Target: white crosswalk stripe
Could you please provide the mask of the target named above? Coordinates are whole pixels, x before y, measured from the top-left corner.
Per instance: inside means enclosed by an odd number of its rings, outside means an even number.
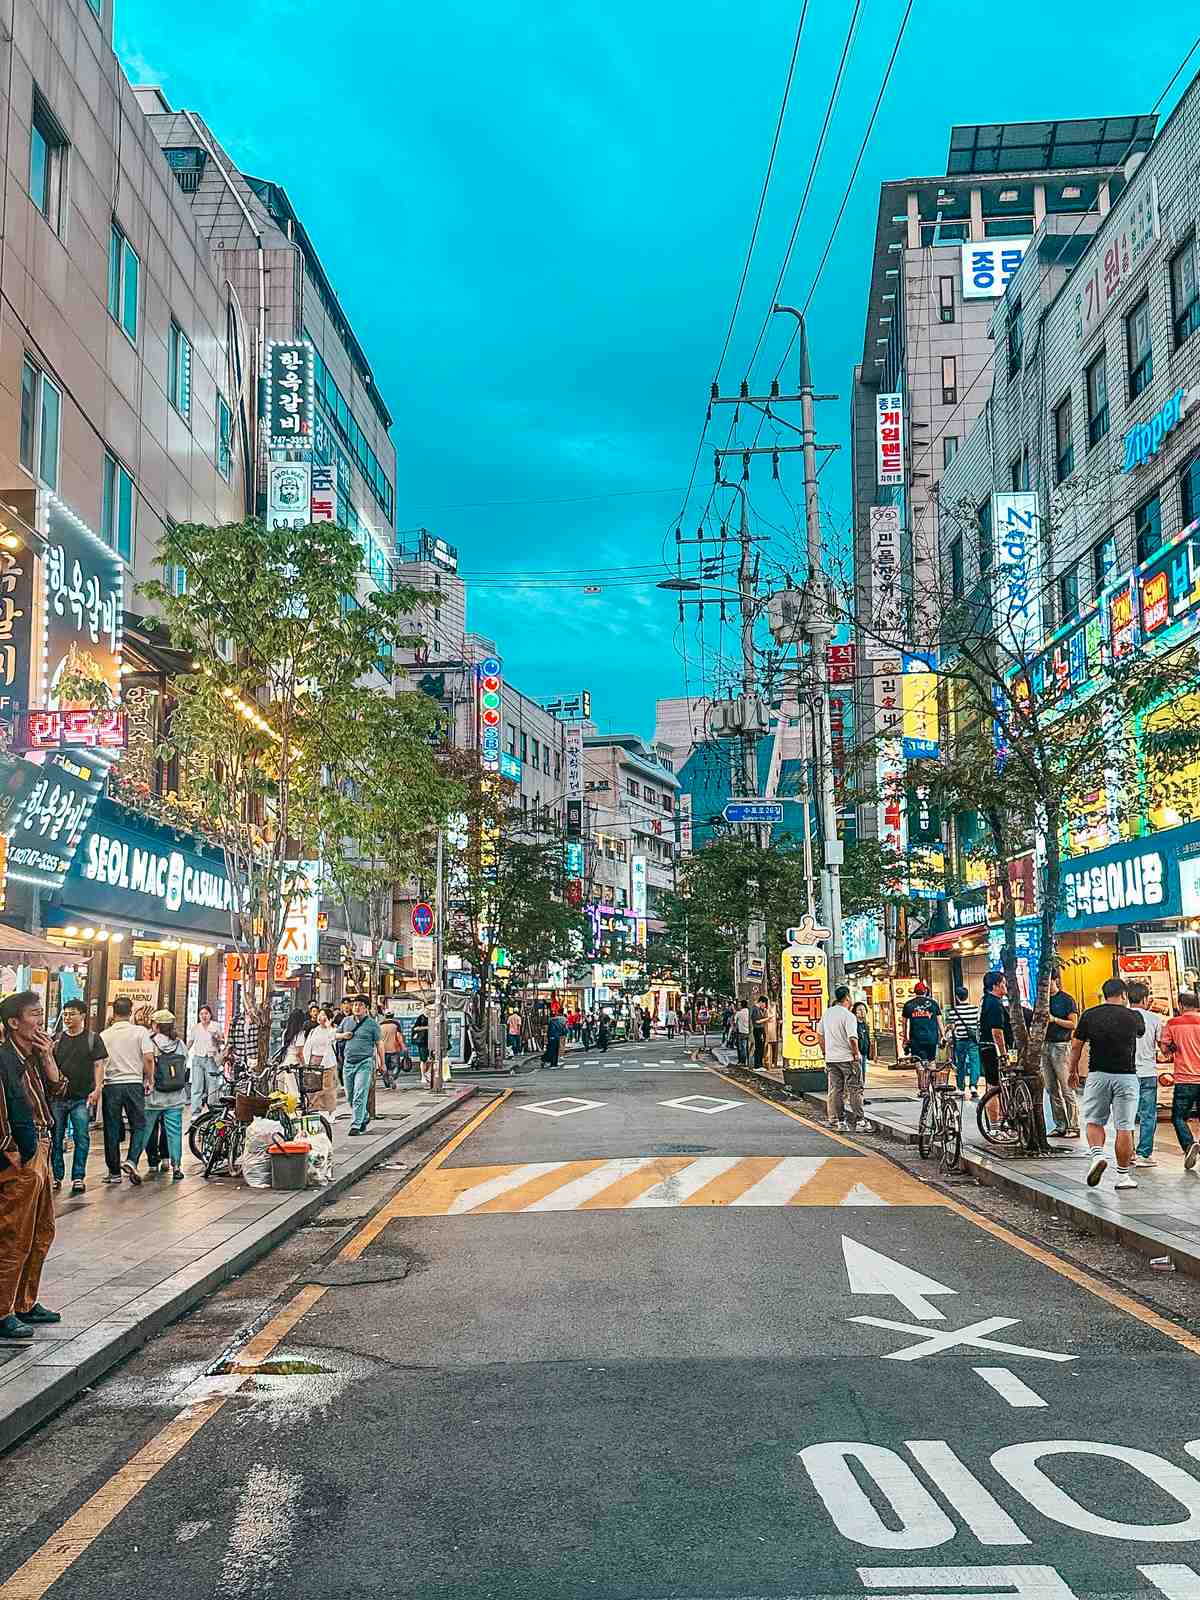
[[[615,1158],[595,1170],[566,1184],[561,1188],[524,1208],[530,1212],[574,1209],[619,1180],[652,1164],[653,1158]]]
[[[627,1208],[674,1206],[697,1192],[707,1183],[738,1165],[742,1158],[738,1156],[698,1158],[682,1172],[670,1177],[630,1202]]]
[[[464,1213],[542,1174],[557,1169],[561,1162],[533,1163],[520,1166],[480,1183],[460,1194],[449,1208],[448,1214]]]
[[[730,1202],[731,1206],[766,1206],[784,1204],[804,1186],[825,1164],[825,1157],[796,1158],[783,1159],[776,1168]]]

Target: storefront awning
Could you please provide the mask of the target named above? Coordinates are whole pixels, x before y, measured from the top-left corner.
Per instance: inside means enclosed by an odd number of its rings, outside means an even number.
[[[57,968],[77,965],[90,959],[90,954],[66,949],[39,936],[0,924],[0,964],[9,965],[13,964]]]
[[[919,943],[917,947],[919,955],[950,956],[956,953],[956,948],[963,940],[986,939],[987,927],[986,923],[979,923],[937,934]]]

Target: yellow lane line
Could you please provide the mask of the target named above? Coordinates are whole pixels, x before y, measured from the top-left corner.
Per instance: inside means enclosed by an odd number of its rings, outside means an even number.
[[[195,1401],[169,1422],[97,1491],[0,1587],[0,1600],[40,1600],[156,1476],[220,1410],[305,1315],[327,1294],[327,1286],[309,1285],[301,1289],[244,1347],[232,1369],[236,1379],[228,1391]],[[486,1106],[435,1155],[424,1170],[436,1168],[513,1092],[510,1088]],[[338,1252],[337,1260],[355,1259],[390,1219],[391,1202]]]
[[[1156,1312],[1070,1263],[1061,1260],[1042,1247],[1017,1235],[1003,1225],[981,1216],[950,1197],[931,1192],[927,1203],[945,1208],[1031,1259],[1043,1265],[1105,1303],[1121,1310],[1195,1355],[1200,1355],[1200,1337],[1187,1332]],[[843,1136],[832,1132],[789,1108],[780,1105],[740,1082],[710,1068],[719,1077],[732,1086],[860,1154],[874,1155],[877,1160],[883,1159]],[[1,1589],[0,1600],[7,1600]]]

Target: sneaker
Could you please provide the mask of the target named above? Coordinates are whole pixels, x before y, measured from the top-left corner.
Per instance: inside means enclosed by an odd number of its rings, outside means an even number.
[[[80,1180],[76,1180],[72,1183],[70,1192],[72,1196],[80,1195],[86,1192],[86,1185],[84,1181]]]
[[[1197,1160],[1200,1159],[1200,1143],[1193,1141],[1184,1156],[1184,1165],[1185,1169],[1190,1171],[1195,1168]]]
[[[126,1161],[121,1168],[123,1172],[132,1186],[140,1186],[143,1180],[141,1176],[130,1162]]]
[[[172,1181],[182,1181],[184,1176],[183,1169],[177,1166],[172,1169]]]
[[[63,1180],[56,1179],[53,1183],[53,1191],[56,1193],[60,1192],[62,1188],[62,1184]]]
[[[1114,1188],[1118,1190],[1136,1189],[1139,1186],[1136,1179],[1126,1170],[1118,1173]]]
[[[1048,1137],[1057,1138],[1065,1138],[1070,1136],[1067,1129],[1059,1128],[1054,1128],[1049,1131]]]
[[[33,1328],[14,1315],[10,1315],[0,1318],[0,1343],[27,1343],[33,1339]]]
[[[1134,1157],[1133,1165],[1141,1167],[1154,1167],[1158,1165],[1157,1160],[1152,1155],[1148,1156],[1143,1156],[1139,1154]]]
[[[854,1126],[854,1131],[862,1133],[869,1133],[873,1131],[873,1124],[865,1118],[858,1121]]]
[[[59,1324],[63,1319],[60,1313],[51,1311],[38,1301],[28,1312],[17,1314],[20,1321],[31,1326]]]
[[[836,1131],[843,1132],[851,1132],[851,1124],[845,1120],[841,1120],[835,1125]]]
[[[353,1137],[361,1136],[363,1130],[357,1127],[352,1125],[348,1131],[348,1136]]]
[[[1086,1182],[1089,1187],[1094,1187],[1099,1184],[1101,1178],[1108,1165],[1107,1156],[1100,1154],[1093,1158],[1089,1166],[1086,1176]]]
[[[113,1186],[119,1185],[122,1181],[122,1176],[120,1173],[116,1174],[109,1173],[103,1178],[104,1185]]]

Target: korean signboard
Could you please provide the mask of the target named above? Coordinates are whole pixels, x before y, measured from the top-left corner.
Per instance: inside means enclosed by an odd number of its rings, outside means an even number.
[[[1148,251],[1160,237],[1160,226],[1157,178],[1148,173],[1140,182],[1135,179],[1122,195],[1114,212],[1119,218],[1111,231],[1104,226],[1102,243],[1092,243],[1089,253],[1094,263],[1089,270],[1082,262],[1071,279],[1075,286],[1076,336],[1079,341],[1087,340]]]
[[[502,750],[500,756],[498,769],[502,778],[517,784],[521,782],[523,769],[523,765],[520,759]]]
[[[326,465],[314,462],[311,468],[310,511],[309,519],[312,523],[337,521],[337,469],[335,464]]]
[[[1030,851],[1008,862],[1006,870],[1014,908],[1016,918],[1034,915],[1038,909],[1036,901],[1036,872],[1034,854]],[[1000,923],[1003,918],[1003,897],[998,865],[989,862],[986,904],[988,922]]]
[[[1008,283],[1019,268],[1032,241],[1030,238],[980,240],[962,244],[961,252],[962,292],[963,299],[998,298],[1003,295]]]
[[[311,342],[301,341],[268,341],[266,353],[265,403],[266,441],[268,449],[312,449],[315,406],[314,383],[314,352]]]
[[[268,463],[267,504],[267,523],[270,528],[299,528],[308,525],[311,513],[311,468],[307,462],[287,463]]]
[[[830,685],[848,685],[854,683],[856,664],[856,646],[852,643],[830,644],[827,651],[827,672]]]
[[[903,484],[903,396],[899,393],[877,395],[876,428],[877,458],[877,482],[879,486],[898,486]]]
[[[486,771],[499,771],[501,750],[502,694],[501,664],[499,658],[489,657],[478,663],[476,670],[479,717],[479,744],[482,768]]]
[[[1057,921],[1059,931],[1115,925],[1133,921],[1155,920],[1180,914],[1177,878],[1165,849],[1151,838],[1139,838],[1090,855],[1063,862],[1063,898]]]
[[[680,793],[678,804],[678,836],[679,848],[682,853],[689,854],[693,849],[693,798],[691,793]]]
[[[865,644],[865,655],[868,660],[890,659],[896,655],[903,631],[903,605],[900,574],[901,536],[899,506],[871,506],[869,510],[869,556],[870,622]]]
[[[583,730],[581,724],[576,723],[567,726],[564,733],[564,742],[566,766],[566,777],[565,794],[568,799],[581,800],[583,795]]]
[[[938,689],[934,655],[929,652],[913,652],[902,655],[902,710],[901,737],[902,755],[907,760],[936,759],[940,750],[939,737]]]
[[[9,838],[8,861],[10,875],[46,888],[61,888],[82,839],[106,773],[77,764],[66,757],[51,757],[41,766],[22,762],[22,791],[3,825]]]
[[[874,732],[878,742],[876,747],[877,837],[882,848],[902,854],[905,848],[904,787],[905,766],[901,746],[902,700],[902,665],[899,659],[875,662],[873,678]]]
[[[13,550],[0,547],[0,716],[28,704],[32,650],[33,584],[34,557],[27,547]]]
[[[647,913],[647,858],[643,855],[632,855],[630,863],[630,911],[635,918],[644,918]]]
[[[797,1067],[820,1068],[825,1063],[817,1025],[827,1005],[827,965],[825,952],[820,946],[808,946],[792,946],[782,952],[781,1015],[782,1050],[785,1061]]]
[[[297,888],[287,907],[279,953],[287,957],[291,966],[314,965],[318,962],[319,940],[318,918],[320,907],[321,868],[318,861],[299,863]]]
[[[1038,647],[1044,635],[1042,599],[1042,546],[1037,494],[1032,492],[1004,492],[992,496],[992,522],[995,556],[992,576],[996,627],[1002,646],[1012,653],[1023,654]]]
[[[10,750],[20,752],[41,752],[63,749],[121,750],[128,746],[127,714],[119,710],[72,709],[68,710],[29,710],[21,712],[14,718]]]
[[[166,920],[186,930],[229,936],[233,891],[222,859],[168,841],[154,833],[136,831],[109,821],[105,810],[102,823],[90,829],[72,867],[64,899],[70,910],[162,924]]]
[[[120,671],[123,624],[124,568],[116,554],[98,539],[84,523],[55,498],[47,496],[46,543],[42,561],[45,617],[43,678],[39,703],[51,709],[57,705],[57,684],[69,660],[86,661],[91,675],[104,679],[115,703],[120,697]]]
[[[1168,1017],[1174,1014],[1178,1003],[1178,973],[1175,949],[1164,950],[1120,951],[1117,957],[1118,974],[1128,982],[1137,981],[1146,983],[1150,989],[1148,1008]]]
[[[573,879],[581,879],[584,875],[584,846],[581,840],[569,840],[564,842],[564,856],[566,877]]]

